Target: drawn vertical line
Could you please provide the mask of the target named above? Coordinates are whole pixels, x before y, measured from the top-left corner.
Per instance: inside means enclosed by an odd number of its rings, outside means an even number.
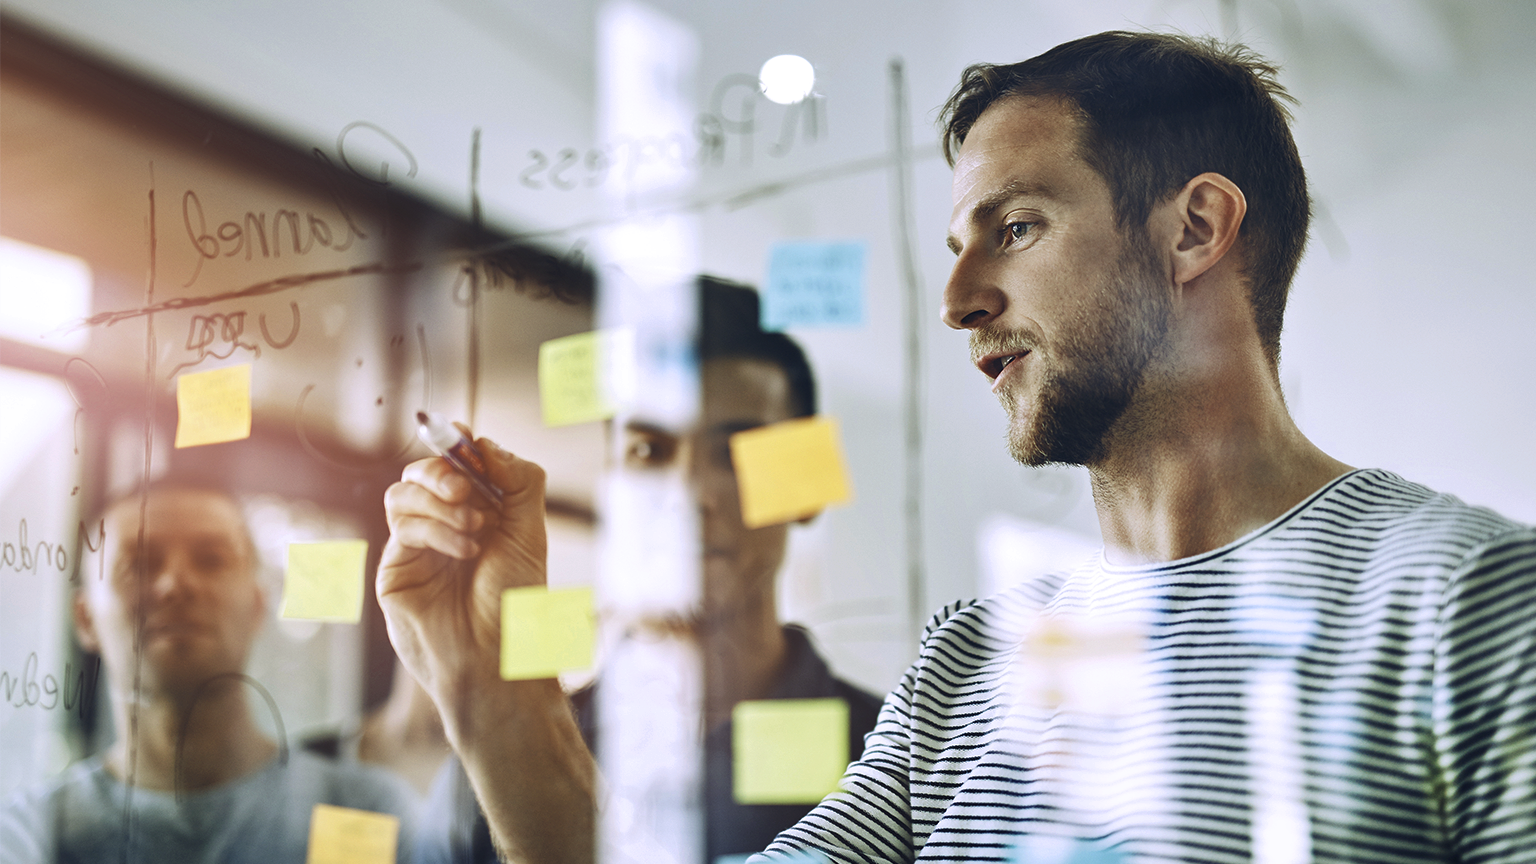
[[[468,268],[470,295],[468,314],[467,363],[467,422],[472,430],[477,428],[477,417],[480,355],[480,294],[478,281],[481,267],[479,260],[474,260]],[[470,190],[470,205],[472,223],[477,233],[482,227],[481,203],[478,189],[481,145],[481,128],[473,129],[471,153]]]
[[[927,611],[922,509],[922,368],[921,345],[922,287],[914,246],[908,109],[903,61],[898,56],[889,63],[891,174],[893,193],[894,240],[902,274],[905,304],[905,405],[904,453],[905,459],[904,514],[907,560],[909,633],[914,649],[920,638]]]
[[[139,497],[139,520],[136,539],[136,602],[133,646],[134,670],[129,717],[127,767],[125,779],[125,796],[123,861],[131,861],[135,838],[136,821],[133,817],[133,795],[136,784],[138,736],[142,698],[143,636],[145,620],[145,596],[148,585],[146,575],[148,556],[144,554],[148,488],[152,468],[155,390],[156,385],[155,362],[157,351],[153,313],[146,315],[146,356],[145,373],[144,458]],[[149,162],[148,219],[149,262],[146,286],[146,306],[153,306],[155,296],[157,245],[154,167]]]
[[[467,422],[472,431],[477,428],[477,408],[480,373],[480,329],[481,295],[479,288],[480,262],[474,262],[467,270],[469,283],[470,299],[468,308],[467,361]]]
[[[477,126],[473,131],[472,137],[470,175],[470,213],[472,225],[477,229],[482,227],[481,203],[478,188],[480,168],[481,142],[481,129]]]

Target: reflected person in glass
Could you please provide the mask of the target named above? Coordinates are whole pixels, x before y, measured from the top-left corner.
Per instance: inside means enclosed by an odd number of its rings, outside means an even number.
[[[104,751],[71,766],[58,777],[20,793],[0,810],[0,861],[247,862],[265,864],[306,861],[311,813],[317,803],[392,814],[402,819],[401,840],[410,842],[411,793],[401,781],[376,768],[331,763],[275,741],[258,726],[244,669],[266,615],[267,597],[257,577],[257,556],[240,507],[229,494],[216,489],[162,482],[117,500],[104,510],[106,567],[100,579],[86,566],[72,605],[76,635],[85,650],[100,653],[113,698],[111,708],[117,739]]]

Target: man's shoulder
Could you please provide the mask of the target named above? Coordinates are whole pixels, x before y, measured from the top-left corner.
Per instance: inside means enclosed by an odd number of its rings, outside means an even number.
[[[68,806],[83,797],[110,797],[110,787],[114,784],[106,770],[101,756],[97,755],[73,763],[56,775],[19,788],[0,805],[0,810],[7,819],[23,812],[44,813],[56,808]]]
[[[294,750],[288,756],[288,764],[283,767],[282,778],[287,788],[285,794],[311,801],[406,816],[414,809],[415,793],[404,780],[382,768],[349,760],[326,759],[301,750]]]
[[[66,814],[75,823],[82,823],[104,814],[117,812],[111,799],[111,782],[103,767],[101,758],[97,756],[73,764],[55,776],[19,789],[0,805],[0,864],[50,861],[55,860],[60,818]]]
[[[1510,544],[1535,552],[1530,546],[1536,536],[1531,526],[1512,520],[1486,507],[1469,505],[1454,495],[1436,491],[1383,469],[1364,469],[1343,476],[1298,515],[1296,527],[1322,536],[1330,534],[1362,544],[1377,557],[1441,563],[1452,570],[1482,556],[1491,547]]]
[[[979,669],[1009,654],[1016,646],[1021,635],[1061,590],[1070,573],[1058,571],[1044,573],[1011,586],[980,600],[963,600],[952,602],[939,610],[932,616],[924,629],[914,670],[920,674],[938,666],[946,679]]]
[[[1352,521],[1363,530],[1381,531],[1393,536],[1426,532],[1465,537],[1467,542],[1479,543],[1498,535],[1530,528],[1485,507],[1470,505],[1452,494],[1440,492],[1382,469],[1361,469],[1342,476],[1321,493],[1308,512],[1330,514],[1339,519]]]

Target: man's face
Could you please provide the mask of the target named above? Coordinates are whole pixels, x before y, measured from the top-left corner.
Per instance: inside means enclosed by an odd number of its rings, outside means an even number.
[[[787,377],[777,365],[760,360],[726,357],[707,361],[702,369],[702,409],[698,427],[683,434],[632,421],[624,430],[624,459],[627,468],[649,470],[678,466],[686,467],[700,507],[704,584],[704,613],[707,623],[725,623],[760,604],[774,602],[773,583],[784,555],[788,527],[784,524],[749,530],[742,522],[737,484],[728,442],[734,433],[791,418],[791,394]]]
[[[87,578],[75,597],[76,628],[85,647],[100,652],[113,675],[134,669],[134,632],[142,625],[141,645],[145,689],[190,692],[215,675],[243,671],[252,642],[262,623],[265,602],[255,576],[255,563],[241,515],[232,501],[218,494],[194,490],[167,489],[150,492],[145,509],[142,554],[139,544],[139,500],[131,497],[112,508],[106,516],[108,569],[104,579]]]
[[[1108,185],[1079,155],[1079,122],[1064,103],[1051,99],[1017,97],[999,101],[983,113],[967,136],[956,163],[949,244],[958,256],[944,295],[944,320],[952,327],[971,330],[972,360],[989,378],[1010,419],[1009,450],[1022,464],[1091,464],[1104,456],[1106,435],[1134,401],[1149,363],[1162,353],[1172,312],[1163,266],[1141,227],[1119,232]]]

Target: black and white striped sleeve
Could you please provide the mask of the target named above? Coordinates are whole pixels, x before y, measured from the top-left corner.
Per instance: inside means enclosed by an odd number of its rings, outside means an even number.
[[[1479,546],[1450,577],[1441,608],[1435,660],[1432,715],[1448,839],[1459,863],[1536,861],[1536,528],[1506,533]]]
[[[832,793],[794,826],[781,833],[764,853],[751,859],[750,864],[799,860],[804,853],[814,852],[837,864],[881,864],[913,861],[916,853],[913,843],[910,794],[912,698],[931,636],[945,620],[969,603],[956,603],[938,612],[926,626],[918,659],[886,699],[873,730],[867,736],[863,757],[851,765],[839,784],[840,791]]]

